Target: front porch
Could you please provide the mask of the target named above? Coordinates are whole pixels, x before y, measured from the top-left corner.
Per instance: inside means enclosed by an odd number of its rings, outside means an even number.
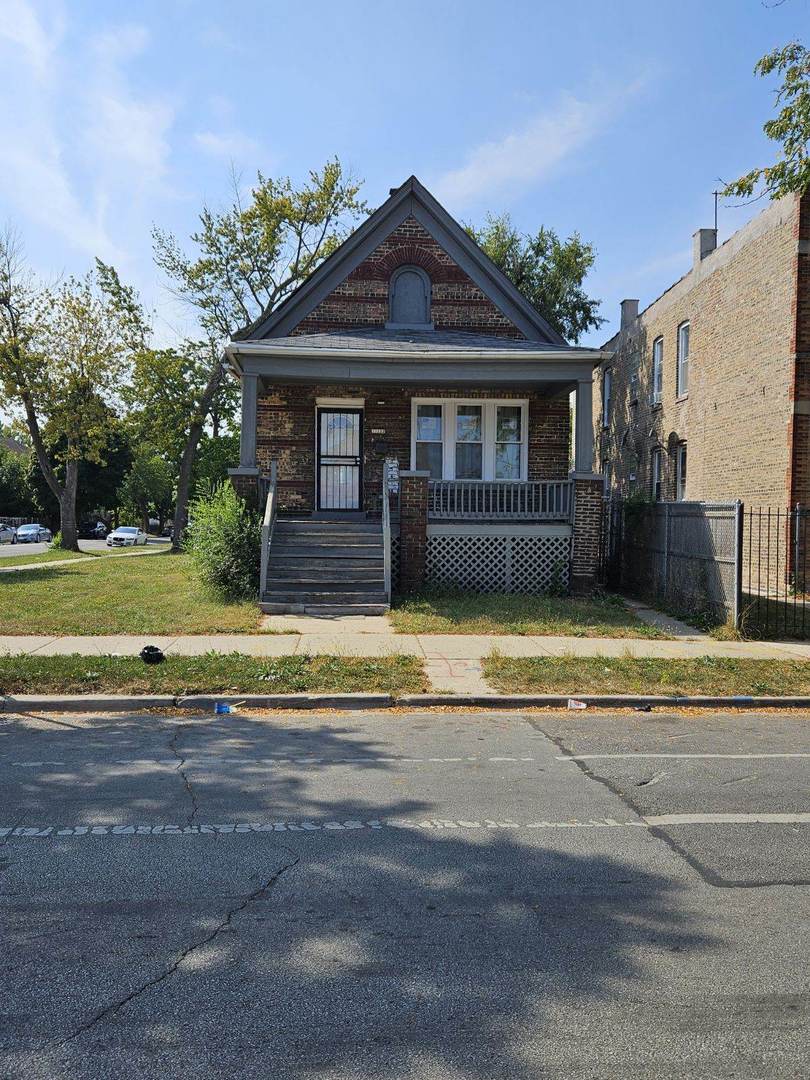
[[[234,485],[272,510],[262,566],[271,591],[279,561],[271,549],[273,522],[287,521],[285,536],[298,532],[306,542],[320,529],[336,549],[326,553],[324,544],[301,542],[302,551],[331,561],[317,568],[330,593],[362,592],[345,586],[359,581],[358,551],[350,552],[344,565],[338,559],[341,522],[366,520],[371,534],[377,528],[384,567],[368,564],[375,604],[395,587],[409,592],[425,584],[490,591],[559,592],[589,584],[595,576],[602,483],[592,472],[592,370],[599,353],[529,342],[492,340],[464,334],[383,334],[361,332],[274,340],[234,343],[228,350],[242,380],[242,433],[239,468],[231,471]],[[295,581],[285,575],[284,603],[290,601],[297,586],[306,597],[315,597],[311,575]],[[569,471],[572,390],[575,394],[574,470]]]

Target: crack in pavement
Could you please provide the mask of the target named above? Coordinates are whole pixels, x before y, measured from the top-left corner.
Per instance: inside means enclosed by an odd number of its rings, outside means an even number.
[[[119,1000],[105,1007],[63,1039],[52,1041],[50,1045],[60,1047],[64,1046],[88,1031],[104,1019],[116,1013],[126,1005],[152,988],[161,984],[173,975],[190,956],[213,941],[224,931],[229,928],[233,918],[242,912],[253,902],[272,890],[280,878],[300,861],[301,856],[291,848],[281,845],[294,858],[282,866],[265,882],[236,906],[228,910],[216,927],[208,934],[182,951],[177,959],[173,962],[159,975],[150,979]]]
[[[195,791],[189,779],[187,774],[183,768],[186,758],[180,754],[177,748],[177,740],[182,730],[185,725],[177,725],[169,743],[169,749],[178,761],[176,768],[182,779],[187,793],[191,801],[192,808],[187,818],[187,825],[192,825],[199,808]]]

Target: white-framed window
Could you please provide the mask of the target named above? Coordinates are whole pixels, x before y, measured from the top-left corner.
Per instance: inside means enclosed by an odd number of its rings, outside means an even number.
[[[690,323],[686,321],[679,325],[677,333],[677,397],[685,396],[688,392],[690,333]]]
[[[683,443],[676,448],[676,499],[683,502],[686,498],[687,478],[687,445]]]
[[[519,481],[528,478],[528,400],[505,400],[414,398],[412,402],[411,447],[411,463],[413,468],[430,471],[431,479],[490,480]]]
[[[652,494],[654,501],[661,501],[663,497],[664,469],[664,451],[660,448],[653,450],[652,459],[652,474],[651,478]]]
[[[663,338],[659,337],[653,341],[652,372],[652,404],[658,404],[662,401],[663,387]]]
[[[610,412],[612,388],[612,371],[608,369],[603,373],[602,396],[602,425],[606,430],[610,424]]]

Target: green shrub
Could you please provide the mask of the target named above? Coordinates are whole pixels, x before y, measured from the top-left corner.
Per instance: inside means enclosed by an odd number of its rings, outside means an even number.
[[[197,575],[205,587],[223,599],[243,599],[257,596],[259,588],[259,571],[261,544],[261,525],[259,516],[238,495],[230,483],[224,482],[193,501],[190,508],[190,523],[184,540]]]
[[[52,543],[52,549],[57,550],[63,550],[63,539],[61,529],[53,536]]]

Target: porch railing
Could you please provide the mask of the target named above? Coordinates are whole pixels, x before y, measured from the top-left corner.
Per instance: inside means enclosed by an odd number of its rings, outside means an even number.
[[[270,468],[270,476],[261,478],[259,489],[265,496],[265,506],[261,532],[260,595],[264,596],[266,591],[270,548],[272,540],[272,535],[278,507],[277,488],[277,462],[272,460]]]
[[[570,521],[573,507],[573,485],[571,481],[534,481],[522,482],[443,480],[431,480],[428,484],[428,518],[433,519],[492,519]]]

